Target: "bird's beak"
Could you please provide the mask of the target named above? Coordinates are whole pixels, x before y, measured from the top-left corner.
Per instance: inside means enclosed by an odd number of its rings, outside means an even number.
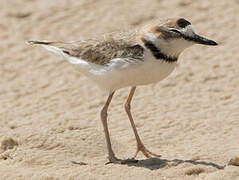
[[[208,39],[196,34],[195,32],[192,38],[191,36],[192,39],[190,39],[196,43],[206,45],[208,45],[215,46],[219,44],[214,41],[209,39]]]

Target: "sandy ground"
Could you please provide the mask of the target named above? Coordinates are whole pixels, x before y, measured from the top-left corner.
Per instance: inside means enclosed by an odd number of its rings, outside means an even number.
[[[46,180],[99,179],[183,179],[232,180],[239,179],[239,167],[227,165],[231,158],[239,156],[239,103],[238,88],[239,84],[238,71],[239,23],[238,25],[239,5],[239,0],[202,0],[198,1],[188,0],[177,0],[173,1],[159,0],[58,0],[0,0],[0,141],[0,179],[21,180],[21,179]],[[156,19],[166,17],[184,17],[192,22],[197,32],[213,39],[221,45],[217,47],[206,47],[198,45],[188,49],[180,56],[179,65],[172,75],[160,83],[138,88],[132,105],[132,109],[140,136],[147,147],[154,152],[162,155],[161,160],[153,159],[146,159],[141,153],[138,157],[140,160],[138,164],[126,165],[105,165],[107,153],[105,141],[99,113],[107,96],[85,77],[80,74],[63,59],[40,48],[32,48],[25,44],[26,40],[32,39],[55,40],[77,40],[121,29],[137,28]],[[123,107],[129,88],[117,91],[109,110],[109,125],[113,143],[113,147],[118,157],[123,158],[132,157],[136,150],[134,136]]]

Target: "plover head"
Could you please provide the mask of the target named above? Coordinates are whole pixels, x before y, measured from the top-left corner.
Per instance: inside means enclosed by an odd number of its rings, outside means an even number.
[[[214,41],[203,37],[195,33],[192,24],[188,21],[183,18],[178,18],[176,19],[167,19],[167,20],[163,22],[159,22],[155,24],[147,26],[146,27],[142,29],[141,38],[141,39],[145,45],[145,43],[150,43],[158,49],[164,54],[170,57],[178,57],[181,52],[186,48],[191,46],[194,44],[201,44],[214,46],[218,44]]]

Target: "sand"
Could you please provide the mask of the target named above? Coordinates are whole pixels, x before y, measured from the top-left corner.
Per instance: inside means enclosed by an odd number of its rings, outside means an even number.
[[[0,149],[0,180],[50,180],[99,179],[180,179],[231,180],[239,179],[239,167],[234,165],[227,165],[232,157],[236,162],[239,155],[239,98],[238,94],[239,44],[239,26],[238,22],[239,0],[202,0],[198,1],[188,0],[177,0],[173,1],[159,0],[78,0],[1,0],[0,11]],[[146,147],[152,151],[161,155],[161,160],[145,158],[141,153],[138,157],[138,164],[126,165],[105,164],[107,160],[107,153],[103,130],[99,114],[108,94],[101,91],[91,82],[79,73],[62,58],[37,47],[33,48],[25,44],[25,40],[51,40],[70,41],[95,36],[104,33],[132,28],[138,28],[156,19],[166,17],[184,17],[192,22],[197,33],[217,41],[220,45],[216,47],[209,47],[196,45],[184,51],[180,58],[178,67],[168,78],[161,82],[148,86],[138,87],[132,105],[132,110],[139,133]],[[109,125],[114,151],[119,158],[125,158],[132,157],[136,150],[136,144],[131,127],[123,106],[129,91],[129,87],[116,92],[115,96],[109,110]]]

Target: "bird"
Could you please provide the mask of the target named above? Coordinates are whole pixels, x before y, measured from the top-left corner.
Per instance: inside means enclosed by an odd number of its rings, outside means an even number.
[[[39,45],[50,51],[62,56],[77,68],[82,74],[86,76],[98,85],[98,87],[108,93],[108,97],[101,111],[100,115],[104,131],[108,153],[108,157],[109,163],[125,164],[126,163],[137,162],[136,157],[140,151],[146,158],[153,157],[160,158],[160,155],[154,153],[147,149],[140,138],[135,125],[131,112],[131,102],[137,86],[141,86],[156,83],[164,79],[172,73],[178,63],[179,55],[187,48],[195,44],[214,46],[219,45],[215,41],[208,39],[195,33],[193,26],[187,19],[181,18],[170,18],[159,20],[135,30],[109,33],[93,38],[73,42],[35,41],[27,41],[32,45]],[[116,90],[127,87],[131,87],[130,91],[124,107],[127,114],[136,139],[137,147],[136,152],[133,158],[125,159],[121,159],[117,158],[112,148],[107,119],[108,108],[111,102]]]

